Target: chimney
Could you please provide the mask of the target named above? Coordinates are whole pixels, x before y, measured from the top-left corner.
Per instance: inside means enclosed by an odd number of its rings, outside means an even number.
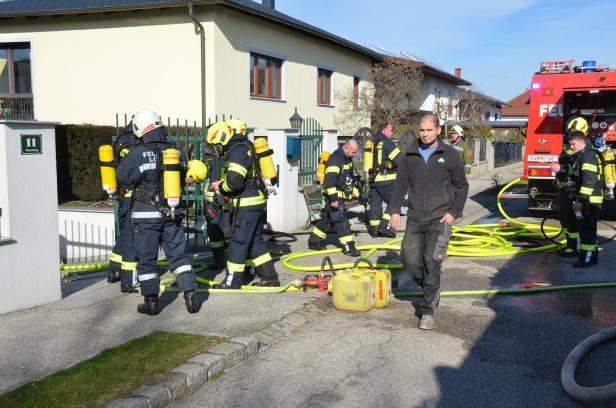
[[[262,4],[263,6],[272,10],[275,10],[275,0],[262,0]]]
[[[455,76],[459,78],[461,78],[461,68],[455,68]]]

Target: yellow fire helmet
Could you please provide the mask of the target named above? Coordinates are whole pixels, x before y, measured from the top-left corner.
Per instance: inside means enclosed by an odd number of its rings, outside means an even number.
[[[224,121],[219,121],[209,126],[206,138],[206,142],[213,145],[225,145],[229,142],[233,135],[233,129]]]
[[[206,179],[207,175],[207,167],[202,161],[194,159],[196,160],[190,160],[187,164],[187,171],[186,178],[190,177],[196,182],[201,183]]]
[[[233,129],[234,133],[239,135],[246,136],[247,132],[247,128],[245,122],[242,121],[238,119],[232,119],[227,121],[227,124]]]
[[[586,135],[588,134],[588,122],[582,117],[575,117],[568,121],[566,128],[567,132],[574,131],[579,131]]]

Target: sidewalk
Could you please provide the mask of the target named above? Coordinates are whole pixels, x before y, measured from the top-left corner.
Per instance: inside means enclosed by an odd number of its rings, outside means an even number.
[[[156,330],[174,331],[231,336],[241,336],[261,330],[321,296],[317,291],[288,293],[271,295],[213,295],[208,298],[202,295],[203,307],[198,315],[189,315],[185,310],[183,297],[165,293],[161,301],[165,306],[161,314],[155,317],[142,316],[135,312],[137,304],[141,302],[141,296],[120,294],[118,284],[109,285],[102,276],[97,279],[90,279],[88,287],[83,280],[76,291],[59,301],[43,306],[0,316],[0,357],[3,369],[0,373],[0,394],[4,392],[87,359],[110,347],[118,345]],[[479,194],[494,186],[489,175],[470,181],[470,197],[465,210],[464,223],[472,222],[488,213],[487,204],[495,205],[495,194]],[[298,242],[272,244],[272,251],[298,252],[307,250],[308,233],[298,235]],[[502,184],[521,176],[521,163],[510,167],[497,169],[493,172],[503,175]],[[305,274],[287,270],[277,261],[276,266],[283,283]],[[358,244],[384,242],[385,238],[373,239],[367,234],[357,235]],[[314,257],[298,261],[297,264],[318,265],[322,259]],[[356,217],[353,221],[353,229],[359,231],[366,230],[363,224]],[[332,260],[348,262],[352,259],[336,253]],[[389,253],[385,256],[396,257],[396,253]]]

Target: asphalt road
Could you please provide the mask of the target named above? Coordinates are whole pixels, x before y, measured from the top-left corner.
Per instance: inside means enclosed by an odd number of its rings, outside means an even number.
[[[396,300],[390,307],[365,313],[351,313],[333,309],[297,333],[212,382],[190,397],[175,403],[175,407],[349,407],[367,406],[382,407],[572,407],[581,406],[566,395],[560,386],[560,371],[563,360],[577,343],[597,331],[616,325],[616,289],[595,289],[522,296],[474,297],[449,297],[442,300],[435,330],[429,332],[417,330],[418,319],[413,302],[409,299]],[[571,267],[573,260],[559,258],[554,254],[542,253],[493,258],[450,258],[446,261],[443,283],[444,290],[454,290],[512,286],[538,282],[558,284],[609,281],[616,277],[616,243],[604,243],[599,266],[579,271]],[[580,384],[596,386],[616,381],[616,343],[599,347],[577,370]],[[505,206],[512,216],[522,217],[526,214],[524,201],[518,200]],[[610,226],[602,225],[600,234],[608,238],[615,232]],[[492,222],[501,216],[491,213],[478,222]],[[597,406],[616,406],[615,402]]]

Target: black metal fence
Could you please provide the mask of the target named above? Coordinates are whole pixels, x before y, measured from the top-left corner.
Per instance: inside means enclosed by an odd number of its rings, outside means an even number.
[[[522,154],[523,148],[523,144],[519,142],[503,141],[493,141],[494,155],[494,167],[498,167],[523,160],[523,156]]]

